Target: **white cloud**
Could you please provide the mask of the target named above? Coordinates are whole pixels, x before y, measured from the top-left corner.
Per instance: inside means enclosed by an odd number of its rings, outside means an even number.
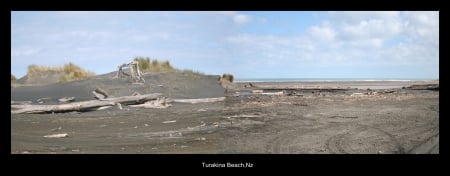
[[[233,17],[234,22],[238,24],[244,24],[250,22],[251,19],[250,16],[242,14],[235,14]]]
[[[365,20],[367,21],[373,19],[395,19],[399,17],[400,13],[401,12],[395,11],[347,11],[345,12],[329,12],[330,17],[332,22],[333,21],[337,21],[340,23],[344,23],[353,24],[358,23]]]
[[[237,11],[202,11],[200,12],[194,12],[195,13],[210,15],[224,15],[232,18],[233,22],[237,24],[244,24],[249,23],[252,19],[253,18],[249,15],[243,14]],[[192,13],[192,12],[188,12],[188,13]]]
[[[315,62],[326,65],[403,65],[438,64],[439,46],[438,41],[439,32],[438,27],[438,14],[431,12],[422,13],[376,12],[333,12],[331,20],[309,27],[303,35],[291,36],[275,36],[242,34],[229,37],[227,41],[231,43],[250,55],[257,53],[270,59],[264,62],[272,64],[271,60],[296,62],[292,64],[312,64]],[[432,43],[432,45],[426,45],[423,43]],[[388,46],[385,42],[391,42]]]
[[[331,41],[335,38],[336,34],[336,32],[328,25],[323,25],[321,26],[312,26],[309,30],[309,35],[313,37],[313,39],[317,39],[322,40]]]
[[[37,48],[28,46],[22,46],[24,47],[12,48],[11,49],[11,56],[15,57],[26,56],[31,56],[37,54],[42,50],[41,48]]]
[[[433,46],[437,48],[439,45],[439,12],[406,12],[402,14],[402,18],[405,22],[405,36],[407,36],[408,42],[417,42],[421,43],[425,45],[429,45]]]

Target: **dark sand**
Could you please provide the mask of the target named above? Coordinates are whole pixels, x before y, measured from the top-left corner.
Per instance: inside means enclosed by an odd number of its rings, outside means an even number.
[[[139,109],[126,106],[121,110],[115,107],[99,111],[46,114],[11,114],[11,154],[38,153],[70,153],[74,154],[95,153],[208,153],[216,154],[243,153],[309,153],[314,154],[347,153],[355,154],[364,153],[372,154],[409,153],[439,153],[439,91],[395,89],[395,93],[379,93],[371,95],[353,93],[364,93],[368,90],[322,91],[318,93],[302,92],[303,96],[263,95],[230,96],[223,102],[193,104],[175,103],[167,109]],[[100,86],[111,94],[117,96],[129,95],[135,91],[142,93],[160,92],[171,98],[204,98],[225,96],[224,90],[217,82],[217,76],[203,77],[168,75],[146,75],[147,85],[131,85],[125,80],[111,80],[110,75],[83,81],[35,87],[12,87],[11,99],[15,101],[24,101],[47,97],[56,99],[62,96],[75,96],[79,101],[93,99],[91,93],[95,87]],[[308,83],[302,84],[256,83],[257,87],[272,86],[293,87],[297,86],[324,87],[344,87],[361,86],[362,83]],[[46,138],[42,136],[67,132],[68,138]],[[393,82],[371,82],[373,87],[392,86]]]

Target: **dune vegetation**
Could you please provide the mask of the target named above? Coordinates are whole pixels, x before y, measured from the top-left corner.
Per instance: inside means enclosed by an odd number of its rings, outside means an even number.
[[[178,71],[180,70],[176,69],[170,65],[170,62],[166,60],[162,61],[160,61],[156,59],[151,59],[148,57],[136,57],[134,60],[138,62],[140,70],[143,72],[173,72]]]
[[[201,75],[205,75],[205,74],[198,71],[194,71],[190,69],[183,69],[185,70],[178,69],[172,66],[169,61],[165,60],[152,59],[148,57],[137,57],[133,60],[138,62],[140,70],[144,73],[154,72],[158,73],[163,72],[174,72],[181,73],[186,76],[194,78],[196,78]]]
[[[234,76],[231,74],[223,74],[222,77],[222,79],[226,80],[230,82],[233,82],[234,80]]]
[[[65,82],[69,81],[85,79],[96,75],[95,74],[94,72],[88,71],[72,63],[68,63],[61,67],[54,67],[38,65],[33,64],[29,66],[28,67],[27,77],[30,78],[38,76],[46,76],[52,74],[58,74],[62,75],[59,78],[59,82]]]

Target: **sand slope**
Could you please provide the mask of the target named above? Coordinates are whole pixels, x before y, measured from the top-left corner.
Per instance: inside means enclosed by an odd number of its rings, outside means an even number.
[[[40,98],[44,98],[48,97],[55,100],[61,97],[75,97],[79,101],[90,100],[94,99],[91,92],[97,87],[103,89],[111,95],[116,97],[130,95],[135,92],[142,94],[153,93],[161,93],[170,98],[201,98],[220,97],[224,95],[224,88],[221,87],[217,81],[218,76],[195,75],[182,73],[150,73],[143,76],[147,82],[141,85],[137,84],[132,84],[129,79],[114,79],[115,72],[97,76],[84,80],[38,86],[27,86],[13,87],[11,91],[11,100],[18,101],[34,101]]]

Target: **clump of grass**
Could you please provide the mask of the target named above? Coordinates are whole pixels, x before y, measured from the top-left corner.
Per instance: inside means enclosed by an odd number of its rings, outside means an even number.
[[[134,60],[138,62],[139,66],[139,69],[142,70],[146,70],[150,68],[150,59],[149,57],[143,58],[145,57],[136,57]]]
[[[148,57],[136,57],[134,60],[138,62],[140,70],[143,72],[173,72],[178,71],[180,70],[176,69],[170,65],[170,62],[166,60],[162,61],[160,61],[156,59],[151,59]]]
[[[219,76],[218,80],[221,86],[227,89],[231,87],[233,87],[233,83],[234,77],[232,74],[226,74],[226,73],[221,76],[221,77]]]
[[[155,67],[157,67],[159,62],[157,61],[159,60],[153,60],[152,62],[152,66]]]
[[[161,68],[163,68],[165,70],[173,70],[175,69],[171,66],[169,61],[165,61],[161,62],[160,66],[161,64]]]
[[[222,77],[222,79],[227,80],[230,82],[233,82],[234,78],[235,77],[231,74],[223,74]]]
[[[197,78],[202,75],[204,75],[205,74],[198,71],[194,71],[189,69],[182,70],[175,68],[171,65],[169,61],[165,60],[152,59],[148,57],[137,57],[133,60],[138,62],[140,70],[145,73],[146,72],[176,72],[181,73],[186,76],[190,78]]]
[[[53,73],[61,73],[63,74],[59,79],[60,82],[64,82],[68,81],[85,79],[90,77],[95,76],[95,73],[85,70],[78,66],[72,63],[68,63],[61,67],[57,67],[41,66],[33,64],[29,66],[28,67],[27,77],[30,78],[36,76],[44,76]]]
[[[63,71],[62,67],[57,67],[41,66],[33,64],[31,65],[29,65],[28,68],[27,77],[41,76],[46,75],[50,73],[58,72],[62,72]]]

